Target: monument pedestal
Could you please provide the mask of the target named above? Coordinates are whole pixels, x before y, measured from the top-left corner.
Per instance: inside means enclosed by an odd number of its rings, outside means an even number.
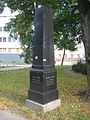
[[[33,109],[33,110],[43,112],[45,113],[55,109],[60,106],[61,102],[60,99],[57,99],[51,102],[44,104],[44,105],[37,102],[31,101],[33,100],[26,99],[26,106]]]
[[[30,84],[30,90],[28,92],[28,97],[29,99],[39,103],[41,104],[45,104],[52,101],[56,99],[58,99],[58,93],[56,79],[56,70],[52,69],[51,70],[47,69],[46,70],[42,69],[36,69],[32,68],[30,72],[30,81],[31,79]]]

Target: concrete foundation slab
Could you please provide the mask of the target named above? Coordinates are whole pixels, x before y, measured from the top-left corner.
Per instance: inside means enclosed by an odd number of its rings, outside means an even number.
[[[61,105],[61,100],[59,99],[57,99],[53,101],[43,105],[44,104],[40,104],[31,100],[27,99],[26,100],[26,106],[30,108],[31,108],[36,111],[40,111],[45,113],[55,109]]]

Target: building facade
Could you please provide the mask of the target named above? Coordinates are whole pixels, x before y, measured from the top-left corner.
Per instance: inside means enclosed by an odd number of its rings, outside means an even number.
[[[77,50],[73,51],[74,52],[67,50],[66,49],[65,54],[64,63],[62,64],[67,65],[71,65],[75,64],[79,61],[85,61],[85,52],[83,43],[81,43],[77,45]],[[57,50],[56,48],[55,53],[55,61],[56,65],[60,65],[62,61],[63,55],[63,50]]]
[[[3,12],[4,13],[0,14],[0,62],[22,62],[25,60],[22,58],[20,58],[20,54],[22,53],[21,46],[19,41],[19,37],[17,40],[14,38],[9,36],[9,32],[5,31],[5,24],[9,22],[11,18],[14,18],[16,14],[19,14],[17,12],[13,13],[10,12],[9,8],[6,7]]]

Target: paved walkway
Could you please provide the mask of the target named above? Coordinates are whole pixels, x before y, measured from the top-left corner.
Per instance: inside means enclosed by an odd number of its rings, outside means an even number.
[[[67,73],[74,75],[81,75],[86,76],[80,73],[77,73],[73,71],[71,70],[73,69],[68,68],[70,69],[65,69],[64,72]]]
[[[20,66],[12,67],[4,68],[0,68],[0,71],[4,71],[15,70],[27,68],[31,67],[28,65],[26,66]]]
[[[15,113],[11,113],[10,111],[0,110],[0,120],[27,120],[27,119],[22,117],[18,117]]]

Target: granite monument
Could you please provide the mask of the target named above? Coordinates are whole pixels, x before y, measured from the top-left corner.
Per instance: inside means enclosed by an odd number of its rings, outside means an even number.
[[[54,62],[54,45],[53,28],[53,13],[51,9],[43,6],[37,9],[35,15],[35,25],[34,42],[33,59],[33,63],[32,67],[30,71],[30,89],[28,92],[28,98],[26,101],[27,106],[28,106],[35,109],[36,110],[41,110],[45,112],[55,109],[56,107],[60,105],[60,99],[58,99],[57,81],[57,76],[55,67]],[[51,108],[50,106],[51,104]]]

